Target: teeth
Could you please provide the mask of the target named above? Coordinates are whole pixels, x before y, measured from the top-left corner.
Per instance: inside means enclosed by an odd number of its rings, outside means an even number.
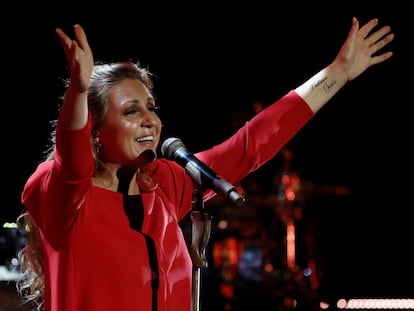
[[[151,141],[155,138],[152,136],[147,136],[146,137],[138,138],[137,141],[138,142]]]

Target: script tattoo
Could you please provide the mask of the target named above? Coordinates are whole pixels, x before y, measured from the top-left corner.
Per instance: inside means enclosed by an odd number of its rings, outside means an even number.
[[[322,86],[325,91],[325,92],[329,93],[334,85],[336,84],[336,81],[333,81],[330,83],[327,82],[327,77],[324,77],[324,78],[318,81],[312,85],[312,89],[316,89],[318,86],[322,85]]]

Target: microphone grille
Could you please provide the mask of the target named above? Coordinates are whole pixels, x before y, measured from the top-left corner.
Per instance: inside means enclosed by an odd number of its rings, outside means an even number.
[[[173,137],[166,139],[163,143],[161,147],[161,152],[164,157],[169,158],[173,158],[175,152],[180,148],[184,147],[184,146],[183,142],[178,138]]]

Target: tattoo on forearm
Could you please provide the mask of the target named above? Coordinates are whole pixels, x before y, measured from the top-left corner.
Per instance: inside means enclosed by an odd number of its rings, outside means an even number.
[[[332,89],[334,85],[336,85],[337,82],[334,80],[330,83],[327,82],[327,77],[325,77],[320,80],[313,84],[312,84],[311,88],[312,90],[317,88],[318,87],[322,85],[323,88],[325,92],[329,93]]]

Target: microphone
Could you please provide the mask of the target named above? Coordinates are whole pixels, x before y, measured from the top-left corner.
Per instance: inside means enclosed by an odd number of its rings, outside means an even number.
[[[245,199],[236,191],[236,187],[232,185],[221,177],[205,164],[188,151],[180,139],[172,137],[165,140],[161,147],[161,153],[168,159],[173,159],[184,168],[189,176],[197,183],[205,188],[209,188],[239,206],[244,203]]]

